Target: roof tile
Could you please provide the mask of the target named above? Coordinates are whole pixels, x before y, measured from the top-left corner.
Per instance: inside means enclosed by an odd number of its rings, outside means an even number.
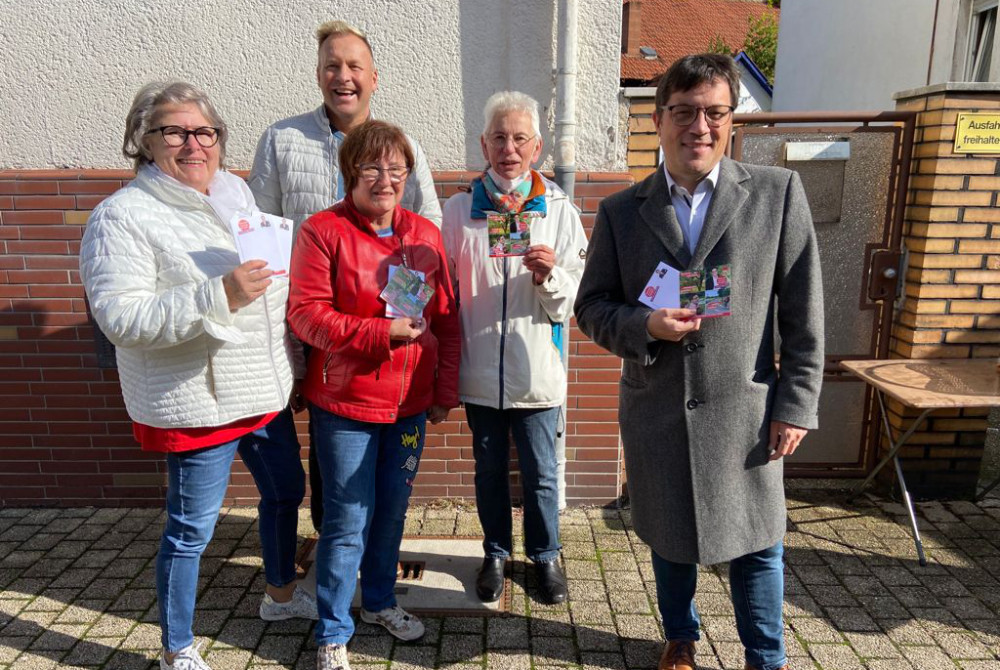
[[[745,0],[641,0],[639,45],[654,48],[659,56],[654,60],[645,59],[638,55],[622,54],[621,59],[621,79],[626,80],[640,80],[652,84],[677,59],[688,54],[705,52],[717,34],[736,52],[743,49],[748,27],[748,19],[772,12],[780,15],[780,10],[770,8],[761,2]],[[630,0],[623,0],[623,5],[628,4]]]

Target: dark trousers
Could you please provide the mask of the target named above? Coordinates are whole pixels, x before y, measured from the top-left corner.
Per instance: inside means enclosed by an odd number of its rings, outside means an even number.
[[[310,490],[310,513],[313,526],[317,533],[321,532],[323,517],[323,482],[317,455],[317,443],[313,428],[314,423],[310,417],[309,426],[310,445],[309,452],[309,465],[308,469]]]

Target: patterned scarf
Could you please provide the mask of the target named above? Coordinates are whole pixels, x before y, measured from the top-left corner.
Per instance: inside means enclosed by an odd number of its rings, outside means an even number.
[[[545,185],[541,175],[531,169],[530,180],[526,179],[510,193],[503,193],[486,171],[472,182],[472,204],[471,219],[486,219],[486,212],[492,211],[507,214],[531,211],[538,212],[543,216],[546,214]]]

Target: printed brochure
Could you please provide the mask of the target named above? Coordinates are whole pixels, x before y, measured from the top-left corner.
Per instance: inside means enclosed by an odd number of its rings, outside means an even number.
[[[509,213],[487,212],[487,219],[489,242],[489,257],[522,256],[527,253],[530,244],[530,231],[532,220],[540,215],[536,212]]]
[[[401,266],[390,266],[388,281],[380,296],[387,303],[386,310],[386,318],[406,317],[417,318],[421,317],[424,309],[436,290],[424,281],[424,273]]]
[[[710,266],[701,270],[680,272],[661,261],[637,300],[654,309],[665,308],[682,308],[695,310],[699,318],[708,318],[731,315],[730,303],[732,288],[731,265]]]

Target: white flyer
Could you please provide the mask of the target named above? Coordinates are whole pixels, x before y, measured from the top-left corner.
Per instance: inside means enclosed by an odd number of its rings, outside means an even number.
[[[291,269],[290,261],[294,237],[294,222],[290,219],[284,218],[269,214],[263,214],[261,215],[271,222],[276,233],[285,269]]]
[[[664,262],[660,262],[641,293],[638,297],[639,301],[653,309],[668,308],[680,308],[680,281],[681,273]]]
[[[234,236],[241,263],[251,260],[263,260],[276,276],[288,276],[291,248],[292,223],[290,220],[259,212],[252,214],[236,213],[229,222]]]

